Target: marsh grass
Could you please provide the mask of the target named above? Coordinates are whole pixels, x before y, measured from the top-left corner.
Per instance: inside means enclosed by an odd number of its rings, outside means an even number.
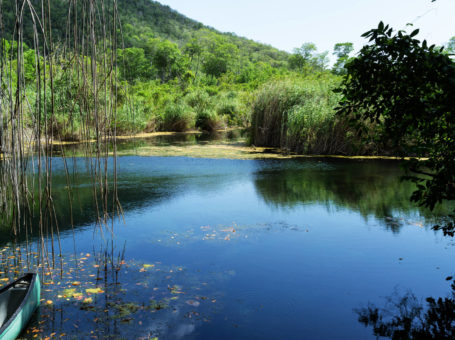
[[[339,101],[339,96],[333,92],[337,81],[329,79],[306,79],[304,80],[284,80],[267,84],[257,91],[252,107],[252,118],[251,141],[254,145],[273,147],[300,153],[315,154],[355,154],[355,132],[351,130],[347,122],[336,116],[334,109]]]

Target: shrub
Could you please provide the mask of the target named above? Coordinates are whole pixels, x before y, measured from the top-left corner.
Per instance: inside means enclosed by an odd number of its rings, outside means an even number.
[[[230,126],[239,125],[240,104],[239,103],[236,99],[227,97],[222,98],[217,104],[217,113],[221,116],[225,116],[227,120],[227,121]]]
[[[162,120],[162,130],[166,131],[170,131],[181,132],[186,131],[194,127],[195,123],[195,115],[191,108],[187,105],[182,103],[171,103],[166,106],[163,113]]]
[[[212,132],[221,129],[225,128],[226,125],[224,119],[218,115],[215,111],[209,110],[204,110],[199,112],[198,113],[196,119],[196,127],[204,131]]]
[[[211,99],[209,95],[206,91],[198,90],[197,91],[189,93],[186,97],[186,103],[190,106],[197,112],[207,110],[213,106]]]

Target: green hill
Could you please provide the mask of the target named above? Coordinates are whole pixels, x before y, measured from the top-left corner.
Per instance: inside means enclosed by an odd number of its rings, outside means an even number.
[[[232,33],[222,33],[212,28],[206,26],[194,20],[190,19],[167,6],[151,0],[139,0],[135,1],[123,0],[119,0],[119,9],[120,15],[124,24],[125,36],[125,43],[126,47],[135,47],[139,44],[133,40],[133,36],[145,38],[151,36],[167,39],[178,44],[179,46],[183,46],[189,41],[197,36],[198,31],[206,29],[227,40],[228,42],[237,46],[241,54],[249,57],[250,61],[255,62],[261,61],[269,63],[273,66],[281,66],[287,61],[289,54],[267,45],[259,43],[249,39],[237,36]]]
[[[206,26],[181,14],[167,6],[151,0],[118,0],[118,11],[122,27],[123,45],[127,47],[142,47],[146,41],[152,38],[165,39],[175,43],[182,49],[190,41],[200,36],[202,31],[208,31],[220,39],[234,45],[238,48],[240,55],[247,57],[252,62],[265,62],[275,67],[283,66],[288,58],[288,53],[258,42],[237,36],[232,33],[222,33],[212,28]],[[68,16],[69,0],[51,0],[51,11],[53,34],[54,41],[64,41],[66,34],[67,21]],[[2,13],[4,28],[4,37],[11,37],[15,29],[15,6],[14,1],[2,1]],[[29,46],[33,46],[33,38],[32,21],[29,11],[25,9],[24,24],[24,40]],[[41,1],[33,0],[31,2],[35,7],[36,13],[41,13]],[[85,5],[82,0],[81,6]]]

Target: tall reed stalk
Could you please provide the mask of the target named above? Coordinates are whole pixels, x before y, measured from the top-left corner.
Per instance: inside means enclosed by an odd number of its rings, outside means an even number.
[[[4,0],[0,1],[0,225],[9,225],[14,236],[39,230],[41,255],[48,265],[55,265],[55,255],[60,252],[59,231],[53,197],[52,173],[54,166],[55,141],[62,138],[59,127],[62,123],[73,131],[83,141],[86,158],[91,175],[94,202],[98,216],[97,222],[112,231],[109,224],[116,212],[120,213],[121,209],[117,198],[116,175],[116,101],[118,84],[117,79],[117,29],[119,25],[117,11],[117,0],[68,0],[67,23],[64,41],[53,41],[52,13],[55,0],[14,0],[15,26],[12,35],[7,35],[3,23]],[[35,74],[33,83],[26,79],[26,61],[24,37],[24,30],[31,25],[33,32],[33,46],[29,46],[33,52]],[[62,146],[58,153],[62,155],[67,176],[68,204],[72,205],[73,179],[65,158],[65,151]],[[110,152],[114,155],[112,164],[108,163]]]

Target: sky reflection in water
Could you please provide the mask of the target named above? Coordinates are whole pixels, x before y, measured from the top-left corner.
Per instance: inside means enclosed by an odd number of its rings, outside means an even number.
[[[399,181],[400,169],[397,162],[321,160],[240,160],[149,157],[119,157],[119,197],[125,211],[125,222],[115,222],[114,253],[118,254],[125,243],[125,264],[118,273],[118,280],[108,279],[103,293],[94,297],[93,310],[82,308],[81,301],[56,297],[52,307],[44,307],[45,332],[89,335],[94,328],[105,328],[95,335],[102,338],[109,332],[119,338],[200,339],[371,339],[372,331],[360,325],[353,310],[369,302],[378,302],[396,289],[411,290],[420,298],[448,295],[449,288],[443,278],[451,274],[454,249],[450,241],[428,228],[434,220],[433,214],[417,208],[408,201],[413,186]],[[82,282],[93,280],[96,250],[103,242],[91,223],[94,215],[88,186],[84,186],[85,176],[80,176],[81,185],[77,191],[79,208],[74,210],[77,243],[76,254],[93,254],[85,260],[87,271],[72,276],[67,283],[79,276]],[[65,182],[63,174],[55,171],[55,187],[61,189],[58,212],[63,230],[63,250],[69,264],[74,249],[64,191]],[[103,318],[103,308],[111,309],[112,315],[119,314],[112,303],[137,304],[129,315],[115,319]],[[69,317],[80,320],[78,329],[64,320]],[[155,308],[162,301],[167,308]]]

